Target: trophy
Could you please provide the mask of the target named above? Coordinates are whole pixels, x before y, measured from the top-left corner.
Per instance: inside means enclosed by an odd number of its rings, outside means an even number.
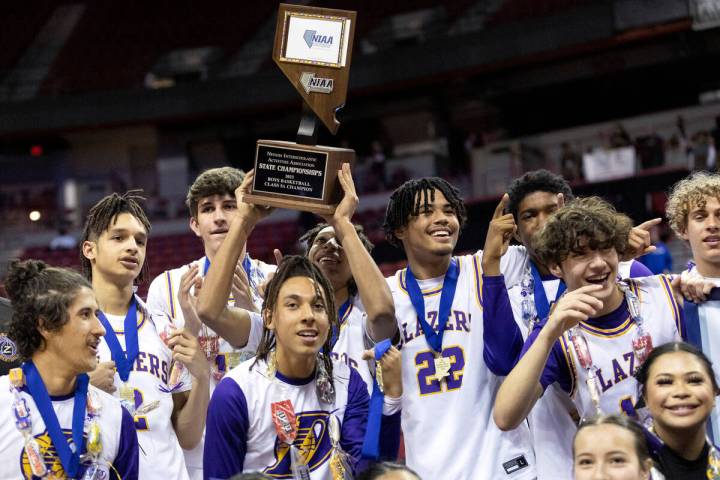
[[[317,145],[318,118],[334,135],[340,124],[335,117],[335,112],[345,104],[356,16],[356,12],[299,5],[280,4],[273,53],[273,59],[303,98],[303,112],[295,142],[272,140],[257,140],[253,185],[249,194],[244,195],[245,201],[257,204],[312,212],[318,214],[332,214],[342,197],[342,189],[337,178],[337,173],[343,163],[353,163],[355,158],[354,150]]]

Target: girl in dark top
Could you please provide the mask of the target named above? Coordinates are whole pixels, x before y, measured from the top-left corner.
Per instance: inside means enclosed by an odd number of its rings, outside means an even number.
[[[692,345],[682,342],[671,342],[654,349],[635,375],[641,389],[641,394],[653,419],[650,447],[660,476],[654,474],[654,478],[699,480],[720,479],[720,456],[717,449],[707,438],[706,425],[720,391],[711,363],[703,353]]]

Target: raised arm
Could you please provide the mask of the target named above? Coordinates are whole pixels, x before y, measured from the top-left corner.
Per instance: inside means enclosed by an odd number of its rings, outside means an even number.
[[[370,254],[363,245],[351,220],[359,201],[350,170],[349,164],[345,163],[337,175],[344,192],[344,197],[337,207],[333,215],[324,217],[325,221],[334,228],[336,237],[344,249],[355,282],[358,288],[358,292],[367,313],[369,333],[373,340],[378,341],[393,337],[397,331],[393,299],[389,288],[381,272]]]
[[[237,201],[238,212],[236,217],[231,224],[229,230],[208,271],[198,298],[197,307],[197,314],[201,321],[210,327],[233,346],[242,347],[247,343],[250,333],[251,323],[248,311],[238,308],[228,308],[227,302],[231,291],[236,265],[249,236],[257,222],[269,214],[270,209],[253,205],[243,202],[243,194],[249,192],[254,173],[251,170],[235,193]]]
[[[602,308],[602,302],[593,296],[593,292],[603,288],[598,285],[587,285],[567,294],[560,299],[544,327],[539,332],[536,337],[529,337],[528,342],[533,342],[520,360],[503,382],[496,397],[493,414],[494,421],[501,430],[511,430],[517,427],[527,416],[543,392],[544,388],[541,380],[553,346],[563,332],[594,315]]]
[[[502,214],[510,197],[506,193],[496,208],[489,226],[482,258],[483,283],[482,287],[484,339],[483,357],[489,369],[497,375],[504,376],[508,374],[518,360],[523,344],[522,334],[519,327],[514,318],[506,286],[500,268],[500,262],[502,255],[507,251],[509,243],[517,228],[512,214]]]

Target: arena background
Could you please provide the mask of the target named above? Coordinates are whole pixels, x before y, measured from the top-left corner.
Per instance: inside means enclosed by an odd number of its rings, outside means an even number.
[[[350,146],[359,154],[354,173],[362,199],[355,220],[364,225],[377,247],[373,255],[388,275],[405,262],[402,253],[385,242],[381,224],[390,190],[410,177],[438,174],[460,187],[468,203],[470,220],[457,251],[481,249],[491,212],[510,180],[526,171],[543,167],[565,175],[578,195],[602,194],[638,222],[663,214],[667,188],[694,169],[717,170],[716,147],[720,141],[720,0],[460,0],[440,2],[424,0],[336,0],[293,3],[357,10],[357,26],[347,105],[338,115],[342,124],[335,138],[322,130],[320,144]],[[147,254],[151,276],[202,256],[202,246],[187,227],[188,213],[183,203],[188,184],[201,170],[222,165],[251,169],[257,138],[293,140],[301,114],[301,99],[270,58],[278,3],[270,1],[72,1],[30,0],[0,3],[0,278],[10,258],[40,258],[56,265],[79,267],[78,248],[49,248],[60,230],[77,239],[87,208],[111,191],[143,188],[153,228]],[[279,210],[257,228],[248,244],[252,256],[271,261],[273,246],[287,253],[299,250],[295,238],[316,221],[311,215]],[[688,257],[687,248],[664,227],[661,232],[674,256],[674,270],[682,270]],[[3,302],[0,333],[10,316]]]

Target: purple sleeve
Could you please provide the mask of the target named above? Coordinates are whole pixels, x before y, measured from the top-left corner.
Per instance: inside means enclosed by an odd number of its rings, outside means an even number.
[[[540,379],[541,386],[545,389],[554,382],[558,382],[562,389],[567,393],[571,393],[573,389],[573,377],[567,362],[561,342],[564,340],[560,339],[553,343],[547,362],[542,372]],[[543,327],[542,325],[536,325],[533,330],[529,335],[522,348],[521,358],[529,350]]]
[[[137,480],[139,475],[138,470],[139,454],[137,434],[133,418],[125,408],[121,406],[122,410],[121,428],[118,452],[112,464],[120,479],[127,480]]]
[[[483,339],[484,343],[483,356],[485,362],[488,367],[495,375],[502,376],[508,375],[519,359],[523,346],[522,333],[514,318],[513,313],[503,275],[495,276],[483,276],[482,292],[483,306]]]
[[[205,479],[226,479],[242,471],[246,452],[246,442],[249,425],[249,418],[246,399],[242,390],[236,382],[229,378],[225,378],[218,385],[213,394],[208,407],[203,464]]]
[[[684,342],[688,342],[688,334],[686,325],[685,312],[683,306],[679,304],[677,304],[678,311],[679,315],[678,320],[679,320],[678,325],[679,334]]]
[[[348,454],[351,467],[356,471],[361,455],[361,451],[366,429],[369,406],[369,398],[366,385],[359,374],[354,368],[350,368],[350,377],[348,385],[348,399],[342,423],[342,428],[340,444],[344,451]]]
[[[387,416],[383,415],[381,423],[380,442],[379,446],[380,452],[380,461],[397,461],[400,442],[401,424],[401,412],[399,411],[394,414]]]
[[[631,264],[629,274],[630,278],[634,278],[645,277],[654,275],[644,264],[634,259]]]

